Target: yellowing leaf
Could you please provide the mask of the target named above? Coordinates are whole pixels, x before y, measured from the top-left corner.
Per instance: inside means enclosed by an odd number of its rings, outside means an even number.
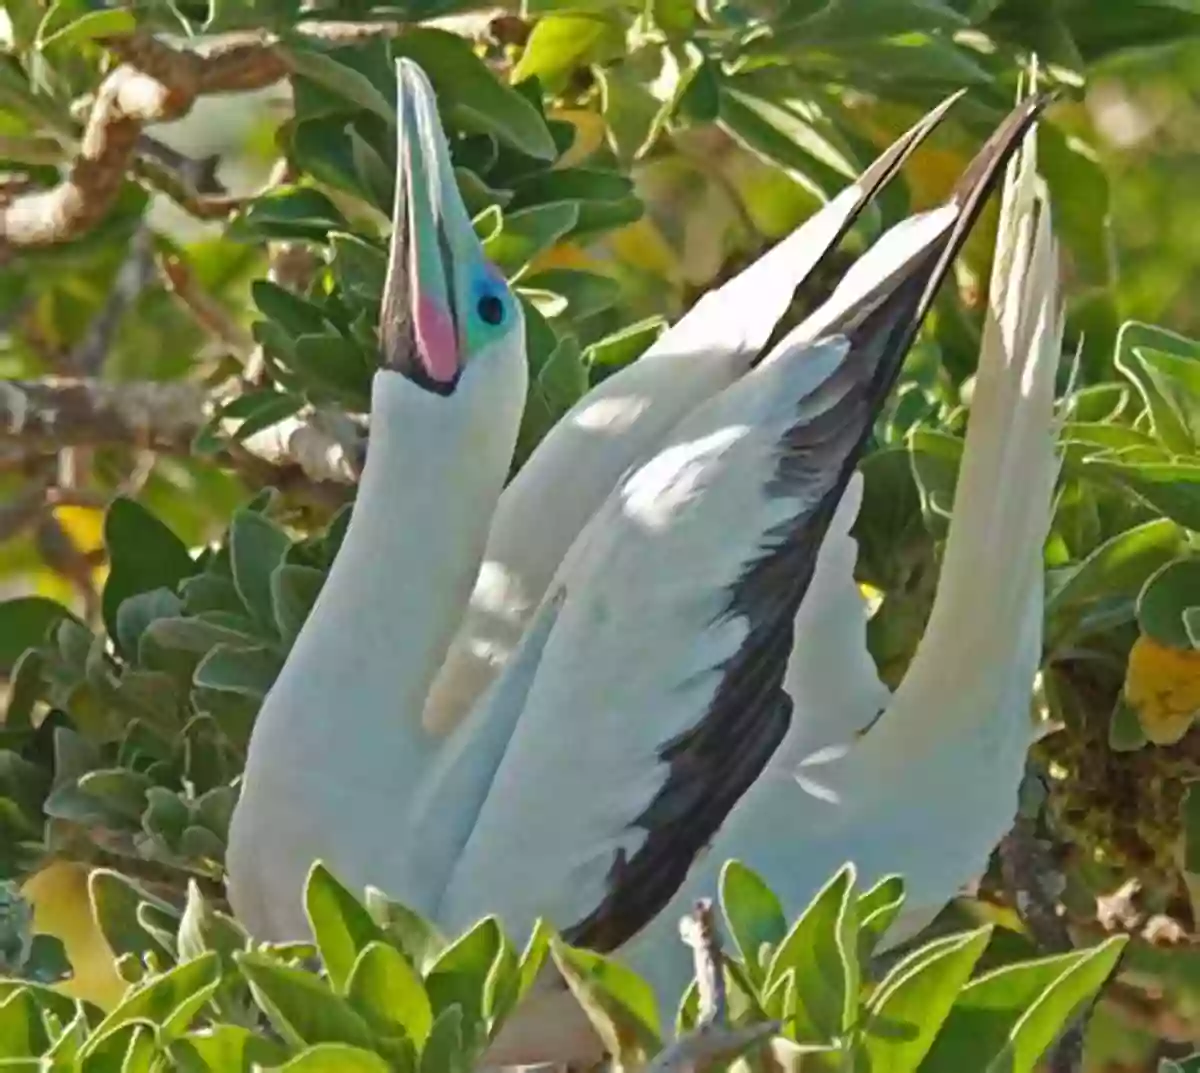
[[[608,243],[616,256],[622,261],[637,269],[668,279],[675,279],[680,271],[678,257],[660,230],[648,216],[644,217],[607,236]]]
[[[558,163],[559,167],[579,166],[588,157],[604,144],[607,128],[604,119],[599,113],[585,109],[557,109],[552,112],[550,118],[570,122],[575,128],[575,140],[567,152],[563,154]]]
[[[98,550],[103,546],[104,512],[98,508],[75,506],[61,506],[54,509],[54,516],[60,525],[71,538],[79,550],[86,553]]]
[[[1124,691],[1126,701],[1137,715],[1147,739],[1158,745],[1168,745],[1179,741],[1187,732],[1200,712],[1200,651],[1179,649],[1165,646],[1146,636],[1140,636],[1131,649],[1127,669]]]
[[[73,976],[55,986],[56,990],[75,998],[85,999],[108,1011],[115,1007],[128,986],[115,970],[113,954],[95,922],[91,911],[86,867],[71,862],[54,861],[25,881],[21,892],[33,906],[35,931],[55,936],[63,942],[67,956],[73,968]]]

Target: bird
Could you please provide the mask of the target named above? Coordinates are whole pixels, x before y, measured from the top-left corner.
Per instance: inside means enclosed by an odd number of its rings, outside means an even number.
[[[506,665],[446,735],[425,730],[420,713],[472,594],[515,444],[526,385],[521,306],[500,274],[487,263],[459,199],[432,89],[415,63],[398,62],[398,170],[391,250],[380,319],[382,366],[373,379],[370,438],[355,508],[330,574],[257,718],[230,832],[227,865],[230,904],[255,938],[285,940],[308,935],[301,893],[311,861],[320,857],[350,886],[371,886],[450,927],[494,911],[517,933],[545,914],[573,940],[603,950],[621,949],[648,932],[751,797],[806,708],[785,689],[795,633],[831,530],[846,533],[854,511],[840,510],[871,427],[938,288],[1002,169],[1048,100],[1039,96],[1017,107],[977,157],[946,204],[894,227],[863,257],[825,304],[765,355],[773,322],[746,343],[745,371],[661,420],[613,471],[611,490],[595,481],[596,510],[584,516]],[[548,828],[551,857],[537,848]]]
[[[690,411],[737,380],[752,366],[790,305],[797,287],[817,270],[886,185],[964,93],[951,94],[904,133],[853,182],[782,241],[721,287],[707,293],[635,362],[598,383],[554,424],[503,492],[491,522],[484,558],[463,622],[430,689],[422,720],[430,731],[445,734],[460,721],[511,656],[563,556],[583,526],[626,470],[649,456],[668,430]],[[555,510],[546,513],[539,505],[553,500]]]

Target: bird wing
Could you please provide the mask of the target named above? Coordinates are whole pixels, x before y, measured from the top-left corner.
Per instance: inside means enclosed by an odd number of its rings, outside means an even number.
[[[954,94],[902,135],[854,182],[804,224],[732,280],[704,296],[636,362],[593,387],[550,431],[502,495],[495,513],[479,577],[462,625],[428,694],[423,720],[428,729],[443,733],[460,721],[510,655],[567,549],[625,471],[649,457],[671,427],[685,415],[737,379],[765,347],[801,283],[823,263],[878,193],[943,117],[960,94]]]
[[[604,950],[620,946],[666,905],[735,803],[760,773],[786,735],[793,707],[781,685],[792,646],[792,622],[812,578],[819,549],[873,423],[934,295],[1016,143],[1047,101],[1038,97],[1017,109],[989,140],[947,205],[903,223],[879,241],[832,296],[814,330],[783,342],[774,355],[679,423],[657,455],[624,480],[587,525],[559,571],[568,591],[522,713],[461,858],[452,871],[438,915],[445,924],[459,927],[493,906],[518,934],[544,914],[574,942]]]

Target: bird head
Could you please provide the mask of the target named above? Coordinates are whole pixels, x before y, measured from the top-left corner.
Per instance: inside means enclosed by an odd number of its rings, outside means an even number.
[[[380,320],[383,377],[397,374],[426,393],[446,399],[491,399],[492,404],[511,398],[523,405],[526,375],[523,319],[519,303],[500,271],[487,259],[459,193],[432,86],[420,66],[403,57],[397,61],[397,165],[392,239]]]

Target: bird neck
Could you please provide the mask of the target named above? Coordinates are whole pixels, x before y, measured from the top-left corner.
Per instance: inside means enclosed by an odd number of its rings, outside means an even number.
[[[465,608],[483,552],[488,526],[511,459],[517,427],[503,405],[489,409],[424,391],[396,374],[380,373],[374,384],[369,450],[349,525],[324,587],[260,715],[255,734],[273,738],[272,747],[313,775],[325,772],[343,780],[348,769],[367,787],[374,773],[390,787],[404,786],[403,770],[419,773],[434,745],[420,728],[419,718],[425,694]]]

